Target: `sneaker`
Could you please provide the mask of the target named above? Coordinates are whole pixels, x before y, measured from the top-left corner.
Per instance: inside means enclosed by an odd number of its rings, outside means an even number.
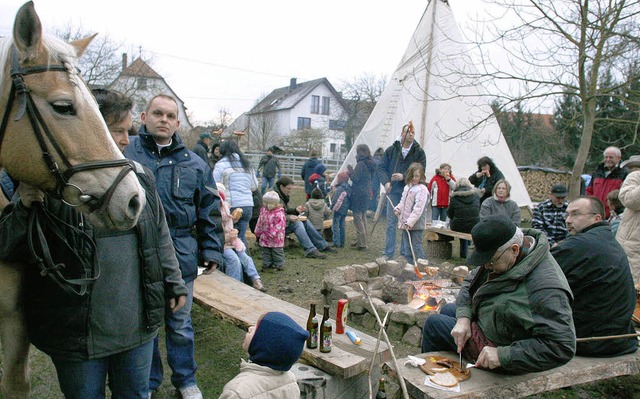
[[[203,396],[201,391],[196,384],[188,387],[180,388],[179,391],[183,399],[203,399]]]
[[[326,255],[323,254],[316,249],[313,249],[313,250],[305,255],[305,257],[310,258],[326,259]]]
[[[275,269],[278,271],[283,271],[284,269],[284,265],[275,265]]]
[[[265,292],[267,291],[262,282],[260,278],[258,278],[254,280],[252,284],[253,288],[260,291]]]
[[[322,248],[322,252],[338,253],[338,252],[333,246],[329,245],[323,249]]]

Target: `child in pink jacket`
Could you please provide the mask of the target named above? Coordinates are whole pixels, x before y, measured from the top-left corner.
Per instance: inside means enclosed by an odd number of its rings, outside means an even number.
[[[405,230],[402,234],[402,247],[404,250],[402,254],[409,263],[413,264],[415,261],[412,254],[411,246],[413,246],[413,251],[418,259],[425,259],[425,255],[422,243],[422,238],[426,223],[427,205],[429,198],[429,191],[426,184],[424,169],[420,163],[412,163],[407,170],[405,180],[406,185],[404,188],[401,200],[394,209],[394,213],[398,216],[398,229]]]
[[[258,239],[259,245],[262,249],[263,270],[274,268],[279,271],[283,269],[284,265],[284,245],[286,222],[285,212],[277,193],[273,191],[269,191],[263,195],[263,206],[260,210],[260,214],[255,229],[255,234]]]

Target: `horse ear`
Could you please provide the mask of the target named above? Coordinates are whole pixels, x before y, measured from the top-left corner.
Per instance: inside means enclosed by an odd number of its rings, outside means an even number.
[[[21,62],[33,60],[36,58],[41,49],[42,27],[40,20],[35,10],[33,1],[29,1],[20,8],[15,18],[13,33],[14,42],[21,55],[20,60]]]
[[[76,49],[76,53],[79,58],[84,52],[92,40],[96,37],[98,33],[94,33],[94,34],[85,38],[72,41],[70,44]]]

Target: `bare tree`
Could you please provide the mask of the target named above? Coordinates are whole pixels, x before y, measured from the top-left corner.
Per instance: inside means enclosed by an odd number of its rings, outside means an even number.
[[[374,108],[386,85],[386,77],[369,74],[365,74],[356,77],[350,82],[343,81],[340,88],[343,98],[347,103],[348,107],[348,116],[346,125],[344,129],[345,133],[345,145],[348,151],[352,146],[355,139],[363,127]]]
[[[262,151],[271,145],[276,144],[280,137],[279,133],[277,131],[277,116],[273,113],[262,113],[251,115],[249,120],[248,139],[249,150],[258,151]]]
[[[510,107],[520,102],[526,102],[531,107],[551,101],[569,93],[575,93],[580,100],[583,125],[571,182],[571,196],[578,195],[580,187],[579,180],[587,160],[596,121],[596,107],[598,97],[616,95],[617,87],[606,87],[600,83],[606,69],[619,79],[626,77],[619,86],[625,86],[631,83],[628,79],[639,79],[624,73],[631,61],[638,58],[640,41],[638,17],[640,13],[639,1],[615,0],[484,0],[488,8],[501,10],[501,15],[492,15],[492,21],[483,24],[484,30],[476,29],[475,43],[481,58],[479,62],[472,62],[478,67],[477,71],[463,70],[466,79],[475,84],[480,83],[487,88],[488,95],[499,98],[503,107]],[[460,83],[460,71],[442,72],[453,82]],[[498,44],[507,62],[499,63],[492,51]]]

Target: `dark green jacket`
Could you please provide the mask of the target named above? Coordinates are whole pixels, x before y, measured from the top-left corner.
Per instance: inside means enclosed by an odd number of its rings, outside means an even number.
[[[138,266],[140,287],[107,287],[108,292],[103,292],[98,296],[111,302],[101,304],[97,310],[93,286],[82,296],[67,293],[48,276],[42,276],[37,265],[31,262],[26,264],[23,297],[25,314],[31,343],[50,356],[81,360],[97,358],[136,347],[154,337],[163,322],[168,300],[187,294],[187,289],[183,282],[164,214],[153,181],[153,174],[149,171],[144,172],[141,165],[136,164],[139,180],[146,193],[147,204],[143,210],[134,232],[122,233],[127,237],[132,237],[131,246],[138,244],[138,256],[131,256],[131,263],[121,264],[102,264],[97,260],[102,279],[120,272],[126,267]],[[0,219],[0,260],[30,260],[27,246],[27,221],[29,210],[22,205],[17,195],[13,202],[5,208]],[[45,207],[57,218],[84,231],[90,238],[103,230],[94,229],[90,222],[74,209],[48,196],[45,201]],[[51,233],[51,225],[45,221],[42,228],[49,241],[54,261],[67,265],[65,273],[82,269]],[[94,247],[75,239],[68,229],[64,228],[66,238],[70,240],[84,259],[95,262]],[[120,313],[113,309],[113,322],[96,329],[91,320],[94,311],[100,311],[103,316],[110,311],[109,306],[121,309]],[[138,295],[122,297],[121,292],[134,292]],[[142,314],[134,314],[126,309],[141,309]],[[125,326],[127,331],[115,330],[114,325]],[[121,247],[112,251],[123,251]],[[62,223],[54,222],[59,228]]]
[[[466,317],[477,322],[484,335],[497,346],[499,358],[503,370],[512,373],[522,373],[543,371],[563,365],[573,358],[576,348],[576,337],[571,310],[572,294],[567,281],[559,266],[550,254],[547,238],[539,230],[523,229],[524,234],[535,238],[535,244],[522,259],[507,272],[497,275],[482,267],[475,268],[464,281],[457,302],[457,318]]]

